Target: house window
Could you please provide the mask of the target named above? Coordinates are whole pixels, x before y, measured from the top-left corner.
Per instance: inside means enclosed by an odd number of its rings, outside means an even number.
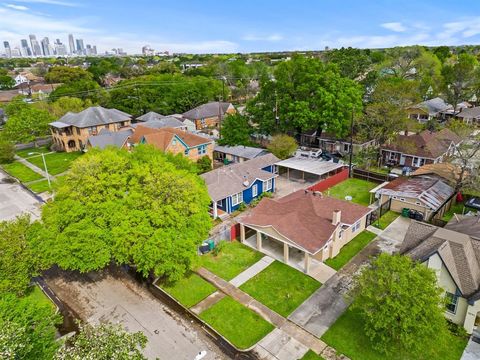
[[[456,312],[458,301],[458,296],[454,294],[448,292],[447,291],[445,295],[446,303],[446,308],[448,312],[455,314]]]
[[[349,144],[343,144],[343,150],[344,152],[348,152],[349,150]]]
[[[96,130],[97,130],[95,126],[91,127],[89,127],[88,130],[89,135],[96,135]]]
[[[201,155],[206,154],[206,145],[202,145],[198,147],[198,154]]]
[[[235,206],[243,202],[243,194],[244,193],[240,192],[239,193],[232,195],[232,206]]]
[[[341,230],[340,229],[339,235],[339,239],[342,239],[343,235],[343,232],[345,231]]]
[[[354,233],[359,230],[360,226],[360,222],[361,224],[360,220],[356,222],[355,222],[352,227],[352,233]]]
[[[175,145],[177,144],[177,140],[175,139],[172,140],[172,145],[176,146]]]
[[[255,183],[252,187],[252,196],[254,197],[258,196],[258,187]]]
[[[271,190],[273,186],[273,181],[274,180],[270,179],[265,182],[263,182],[263,191],[265,192]]]

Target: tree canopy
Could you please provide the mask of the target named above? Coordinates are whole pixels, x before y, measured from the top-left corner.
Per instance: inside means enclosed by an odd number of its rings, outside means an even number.
[[[223,119],[221,126],[221,137],[218,142],[221,145],[232,145],[230,146],[241,145],[248,146],[252,144],[251,137],[253,131],[253,127],[249,123],[246,117],[237,113],[228,115]]]
[[[60,66],[55,66],[50,68],[48,72],[45,76],[45,80],[49,83],[62,83],[64,84],[78,81],[87,80],[93,80],[93,75],[89,72],[83,69],[78,67]]]
[[[279,134],[274,136],[268,146],[268,150],[280,159],[286,159],[294,154],[298,147],[297,143],[293,137],[286,135]]]
[[[411,355],[423,354],[427,358],[439,358],[434,354],[427,354],[426,351],[437,348],[428,344],[437,343],[445,340],[447,332],[446,321],[443,315],[444,301],[441,295],[442,291],[437,287],[435,272],[419,263],[413,262],[410,258],[399,255],[390,255],[383,253],[356,277],[353,291],[354,301],[352,306],[360,311],[365,321],[364,331],[371,341],[375,349],[384,354],[396,354],[403,358],[407,358]]]
[[[21,102],[14,106],[17,106],[15,108],[11,107],[7,107],[7,114],[10,109],[9,117],[4,127],[4,131],[1,134],[3,138],[13,142],[30,142],[41,136],[46,136],[49,132],[49,124],[56,119],[47,111],[35,108],[32,105]]]
[[[196,246],[207,237],[211,224],[208,209],[210,201],[204,182],[196,175],[197,167],[186,159],[165,154],[149,146],[141,145],[132,152],[112,148],[101,151],[91,150],[75,162],[57,189],[55,200],[45,205],[42,212],[44,227],[43,240],[38,249],[48,257],[47,261],[64,269],[84,272],[101,269],[112,262],[134,266],[141,273],[146,276],[152,273],[156,276],[163,276],[170,280],[179,279],[192,265],[196,256]]]

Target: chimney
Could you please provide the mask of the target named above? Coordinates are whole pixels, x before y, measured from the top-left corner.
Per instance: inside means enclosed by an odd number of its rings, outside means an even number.
[[[332,224],[334,225],[338,225],[340,223],[341,219],[341,210],[335,210],[333,211]]]

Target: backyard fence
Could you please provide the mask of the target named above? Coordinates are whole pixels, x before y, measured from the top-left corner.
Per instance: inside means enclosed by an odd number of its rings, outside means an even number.
[[[41,146],[49,145],[51,142],[52,141],[50,136],[42,138],[38,138],[34,141],[29,143],[20,144],[16,144],[15,146],[16,150],[22,150],[31,148]]]
[[[354,167],[352,176],[355,178],[368,181],[379,183],[379,184],[385,182],[393,180],[395,177],[388,174],[384,174],[355,168]]]
[[[329,177],[328,178],[323,180],[308,188],[308,190],[313,191],[320,191],[322,192],[347,179],[348,179],[349,173],[349,172],[348,168],[345,168],[336,174]]]

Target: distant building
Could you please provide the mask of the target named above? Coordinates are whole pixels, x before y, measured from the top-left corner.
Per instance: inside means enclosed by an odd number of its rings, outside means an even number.
[[[148,45],[146,45],[142,47],[142,54],[145,56],[153,56],[154,54],[154,49],[153,49]]]
[[[55,50],[55,54],[60,56],[64,56],[68,54],[67,49],[65,45],[61,43],[59,39],[57,39],[54,45]]]
[[[70,54],[72,55],[76,53],[75,41],[73,35],[71,34],[68,35],[69,42],[69,46]]]
[[[12,52],[8,41],[4,41],[3,44],[4,44],[5,52],[7,58],[11,58],[12,56]]]
[[[21,39],[21,51],[23,56],[27,57],[32,56],[32,53],[30,48],[26,39]]]
[[[203,104],[195,108],[183,113],[183,117],[190,120],[194,122],[197,130],[208,128],[217,127],[219,126],[220,119],[229,114],[235,114],[236,110],[232,104],[227,102],[208,102],[210,103]]]
[[[76,39],[76,53],[79,55],[83,55],[85,54],[85,50],[84,43],[83,39]]]
[[[53,49],[50,44],[49,42],[49,38],[47,37],[45,37],[41,42],[43,53],[44,56],[49,56],[54,55],[53,53]]]
[[[43,54],[42,50],[40,46],[40,45],[36,39],[36,36],[32,34],[29,35],[29,36],[32,52],[33,56],[42,56]]]

